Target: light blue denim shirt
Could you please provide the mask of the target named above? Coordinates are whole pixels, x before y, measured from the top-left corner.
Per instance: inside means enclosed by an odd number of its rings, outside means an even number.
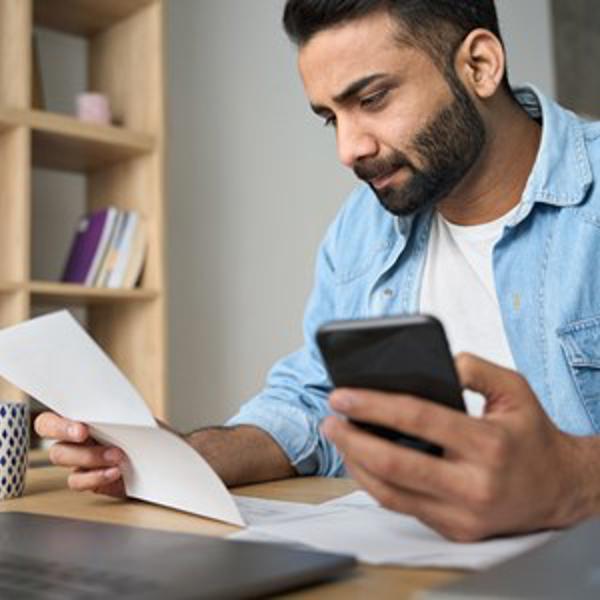
[[[519,207],[494,248],[493,264],[498,297],[507,337],[518,371],[526,377],[551,419],[564,431],[580,435],[600,433],[600,123],[586,123],[548,99],[531,87],[515,90],[518,100],[534,118],[542,118],[543,130],[539,152]],[[342,459],[334,447],[319,432],[320,421],[330,412],[326,400],[332,388],[315,342],[315,332],[323,322],[417,311],[432,212],[399,219],[384,210],[368,186],[361,186],[353,192],[329,228],[318,254],[315,283],[304,317],[304,348],[280,360],[271,370],[264,390],[243,406],[228,425],[252,424],[266,431],[279,443],[299,473],[330,476],[344,474]],[[464,319],[477,318],[476,309]]]

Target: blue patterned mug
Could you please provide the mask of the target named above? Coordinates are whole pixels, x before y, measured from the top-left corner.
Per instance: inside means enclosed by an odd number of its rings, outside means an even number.
[[[7,499],[22,496],[25,484],[25,477],[28,459],[29,437],[29,408],[26,403],[4,402],[0,404],[0,499]]]

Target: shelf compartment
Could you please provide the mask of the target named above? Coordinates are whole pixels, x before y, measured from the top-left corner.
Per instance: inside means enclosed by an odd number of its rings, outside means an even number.
[[[76,172],[89,172],[131,158],[152,152],[155,146],[154,140],[151,136],[111,126],[103,126],[84,122],[72,117],[33,110],[28,112],[27,121],[32,130],[32,149],[34,166]]]
[[[151,301],[159,297],[159,293],[155,290],[139,289],[119,289],[90,287],[82,285],[40,281],[33,281],[28,284],[28,289],[35,301],[41,301],[51,304],[67,304],[86,305],[121,302]]]
[[[34,0],[33,8],[34,12],[34,23],[38,26],[81,36],[90,37],[133,14],[139,10],[154,3],[154,0]]]

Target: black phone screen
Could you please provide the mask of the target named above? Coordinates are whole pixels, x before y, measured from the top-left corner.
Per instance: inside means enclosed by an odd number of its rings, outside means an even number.
[[[353,321],[338,321],[322,326],[317,333],[317,341],[331,379],[336,387],[360,388],[409,394],[459,410],[465,411],[462,392],[442,324],[433,317],[422,315],[412,315]],[[443,452],[439,446],[402,433],[368,423],[354,423],[372,433],[402,444],[437,455]]]

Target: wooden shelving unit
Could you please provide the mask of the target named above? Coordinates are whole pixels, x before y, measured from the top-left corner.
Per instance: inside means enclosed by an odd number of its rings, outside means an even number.
[[[28,291],[34,298],[49,304],[62,304],[71,303],[81,305],[86,305],[102,303],[152,301],[160,297],[160,292],[149,289],[125,289],[121,290],[104,288],[91,288],[80,285],[48,282],[31,281],[28,286]]]
[[[141,393],[158,417],[166,415],[166,366],[164,240],[164,129],[163,0],[0,0],[0,328],[28,319],[38,306],[66,307],[85,306],[89,332],[125,373]],[[80,173],[86,177],[86,201],[89,211],[111,204],[124,209],[136,209],[146,217],[149,227],[149,250],[140,287],[133,290],[102,289],[31,279],[31,175],[33,167]],[[31,41],[34,26],[85,37],[88,54],[88,89],[108,94],[117,126],[101,126],[82,122],[73,117],[33,109],[31,97],[32,50]],[[20,393],[4,381],[0,381],[0,398],[20,398]]]

